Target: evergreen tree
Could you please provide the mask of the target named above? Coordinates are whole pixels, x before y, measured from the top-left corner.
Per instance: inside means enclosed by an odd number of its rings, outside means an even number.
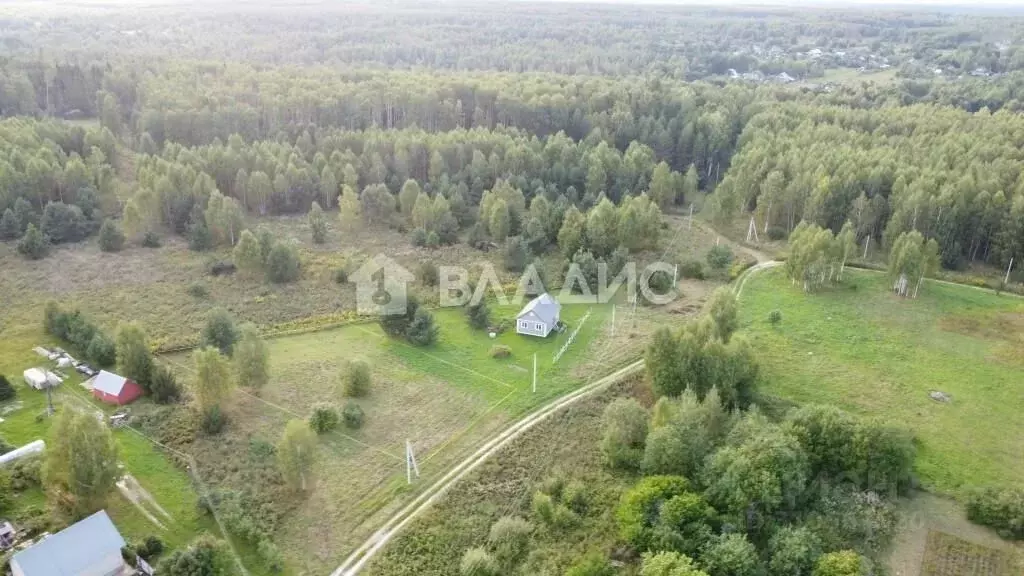
[[[11,208],[7,208],[0,219],[0,240],[12,240],[20,237],[23,233],[21,223]]]
[[[29,223],[25,233],[19,241],[17,245],[17,251],[21,254],[29,259],[35,260],[43,258],[48,252],[49,248],[49,243],[47,238],[36,228],[34,224]]]
[[[311,206],[308,216],[308,220],[312,235],[312,239],[315,244],[322,244],[326,241],[327,233],[327,220],[319,203],[314,201]]]
[[[112,219],[105,220],[99,231],[98,242],[100,249],[105,252],[116,252],[121,250],[125,241],[125,237],[119,226]]]
[[[287,283],[292,282],[298,279],[300,272],[300,264],[298,255],[294,247],[284,242],[276,242],[267,257],[266,268],[267,279],[273,283]]]
[[[260,248],[259,242],[254,234],[248,230],[243,230],[238,241],[232,252],[234,263],[244,272],[251,274],[255,274],[263,269],[263,260]]]

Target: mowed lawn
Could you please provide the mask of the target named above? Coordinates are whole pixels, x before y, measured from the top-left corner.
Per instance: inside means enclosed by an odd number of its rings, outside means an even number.
[[[808,295],[790,283],[781,267],[760,272],[746,282],[740,301],[741,331],[752,340],[762,367],[764,393],[800,403],[831,403],[860,414],[876,416],[914,431],[918,444],[917,473],[926,487],[954,495],[969,487],[992,484],[1006,485],[1018,483],[1024,471],[1024,318],[1024,299],[968,287],[927,281],[916,300],[900,299],[887,290],[888,282],[884,274],[848,269],[842,285]],[[928,397],[932,390],[952,395],[951,403],[940,403]],[[778,309],[783,314],[781,323],[774,327],[768,321],[770,311]]]
[[[320,437],[314,489],[307,498],[292,500],[274,541],[286,556],[289,573],[327,573],[346,555],[374,531],[382,518],[399,508],[487,438],[529,410],[584,383],[572,373],[584,358],[591,359],[590,346],[606,327],[610,306],[566,305],[561,314],[569,329],[544,339],[519,335],[511,328],[491,339],[486,331],[471,329],[461,308],[435,310],[440,339],[431,347],[421,348],[385,336],[376,323],[360,323],[323,331],[270,338],[271,380],[257,395],[238,389],[225,408],[230,423],[216,438],[200,437],[193,446],[200,469],[213,466],[234,468],[237,455],[253,439],[276,443],[289,419],[306,419],[316,404],[324,401],[339,406],[349,401],[342,393],[338,379],[347,360],[365,359],[372,368],[373,382],[369,395],[355,400],[365,411],[365,423],[359,430],[342,429]],[[422,477],[410,487],[406,482],[405,447],[407,439],[414,447]],[[189,382],[194,374],[190,356],[183,353],[161,357]],[[573,343],[556,364],[552,359],[589,309],[591,313]],[[520,306],[491,305],[491,323],[514,317]],[[492,358],[490,352],[494,345],[507,345],[513,353],[508,358]],[[532,393],[533,354],[537,355],[538,392]]]

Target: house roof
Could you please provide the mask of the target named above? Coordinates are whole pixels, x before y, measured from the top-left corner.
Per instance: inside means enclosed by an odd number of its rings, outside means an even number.
[[[74,576],[113,553],[118,552],[125,545],[125,541],[111,521],[105,511],[102,510],[85,519],[57,533],[14,555],[11,561],[18,564],[25,576]]]
[[[93,380],[92,386],[94,390],[99,390],[110,395],[119,396],[127,380],[126,378],[116,374],[101,370],[97,376]]]
[[[544,293],[529,302],[520,312],[516,317],[519,318],[532,312],[545,323],[552,324],[557,320],[561,306],[559,302],[547,293]]]

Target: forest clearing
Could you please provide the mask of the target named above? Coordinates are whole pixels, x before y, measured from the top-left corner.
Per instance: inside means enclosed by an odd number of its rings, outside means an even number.
[[[1024,423],[1017,416],[1024,407],[1024,361],[1019,354],[1024,317],[1024,299],[1011,294],[998,296],[984,289],[928,282],[917,299],[905,300],[886,291],[886,275],[848,268],[842,285],[808,296],[786,278],[782,269],[773,269],[749,278],[741,296],[740,316],[741,330],[749,335],[769,384],[762,393],[799,404],[810,402],[834,404],[850,411],[903,423],[915,432],[919,448],[917,470],[924,487],[955,496],[965,487],[1012,481],[1024,472],[1024,446],[1017,440],[1024,435]],[[945,404],[930,397],[929,392],[942,392],[951,398]],[[782,321],[772,326],[768,315],[774,310],[781,311]]]

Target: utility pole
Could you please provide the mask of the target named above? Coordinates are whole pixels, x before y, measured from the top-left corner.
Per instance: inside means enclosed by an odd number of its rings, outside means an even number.
[[[1015,258],[1011,257],[1004,280],[1004,284],[1008,284],[1011,272],[1013,265],[1014,259]]]
[[[692,202],[691,203],[689,211],[688,228],[689,229],[687,230],[692,229],[693,218],[693,214],[694,206]]]
[[[538,354],[534,353],[533,358],[533,363],[532,392],[536,394],[537,388],[537,355]]]
[[[412,477],[414,473],[417,479],[420,477],[418,466],[412,447],[411,443],[408,439],[406,443],[407,478],[408,485],[412,483],[413,479]]]
[[[766,236],[767,235],[771,209],[772,205],[772,200],[769,200],[769,204],[766,211],[763,232]]]
[[[871,235],[869,234],[866,238],[866,239],[863,258],[862,259],[866,260],[871,239]]]

